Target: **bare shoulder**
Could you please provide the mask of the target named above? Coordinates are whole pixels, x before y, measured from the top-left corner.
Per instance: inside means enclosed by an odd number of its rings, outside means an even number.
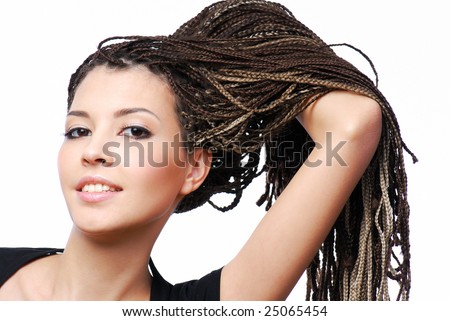
[[[9,300],[24,300],[24,296],[23,291],[20,280],[21,271],[20,270],[17,272],[4,283],[2,287],[0,287],[0,301]]]
[[[56,255],[41,258],[29,263],[21,268],[6,281],[0,289],[0,300],[45,300],[48,293],[48,287],[44,286],[49,283],[47,281],[54,272],[54,267],[58,256]]]

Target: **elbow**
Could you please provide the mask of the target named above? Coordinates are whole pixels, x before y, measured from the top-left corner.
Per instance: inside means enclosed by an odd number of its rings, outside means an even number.
[[[377,146],[380,138],[382,126],[382,113],[380,105],[374,100],[368,97],[349,92],[339,91],[335,91],[329,93],[322,97],[314,104],[298,115],[298,119],[314,141],[321,144],[326,143],[326,138],[329,132],[336,138],[346,141],[351,141],[368,146]]]
[[[348,115],[349,117],[343,130],[343,134],[347,139],[361,144],[366,148],[375,150],[378,145],[380,139],[382,128],[382,113],[380,105],[375,101],[367,97],[364,101],[359,103],[358,108],[354,109],[354,113]]]

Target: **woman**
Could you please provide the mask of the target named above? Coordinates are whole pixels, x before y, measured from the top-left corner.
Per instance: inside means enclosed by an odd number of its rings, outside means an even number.
[[[388,275],[400,284],[399,298],[407,299],[410,285],[408,223],[408,209],[402,151],[403,145],[395,117],[387,101],[368,78],[338,56],[310,30],[295,19],[287,9],[277,4],[259,0],[218,2],[207,8],[168,37],[127,37],[118,43],[109,38],[99,45],[99,50],[87,58],[70,80],[65,141],[61,148],[58,164],[62,188],[74,225],[65,249],[1,249],[0,299],[149,300],[281,300],[287,296],[305,270],[308,276],[308,298],[322,300],[360,300],[389,299],[387,281]],[[216,208],[223,211],[231,209],[238,203],[244,189],[259,174],[258,165],[263,147],[267,156],[263,170],[267,176],[266,191],[258,203],[267,202],[267,213],[240,252],[226,265],[201,279],[172,286],[163,280],[150,259],[150,273],[147,265],[154,243],[172,213],[189,211],[207,202],[216,193],[230,193],[236,197],[229,206]],[[400,246],[403,258],[397,260],[395,246]],[[399,265],[391,270],[391,262]]]

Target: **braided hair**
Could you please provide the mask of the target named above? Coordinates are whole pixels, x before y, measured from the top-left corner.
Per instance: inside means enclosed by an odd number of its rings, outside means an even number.
[[[399,288],[397,299],[408,300],[410,288],[409,207],[407,200],[407,183],[403,155],[403,148],[416,159],[403,142],[395,115],[389,103],[371,80],[351,64],[340,57],[312,31],[296,19],[290,11],[280,4],[263,0],[228,0],[215,3],[207,7],[169,36],[133,36],[108,38],[100,43],[97,50],[86,59],[71,77],[68,90],[69,109],[78,86],[90,70],[102,64],[114,68],[128,68],[134,65],[143,65],[166,80],[176,96],[179,121],[187,149],[202,147],[212,151],[213,159],[210,173],[201,187],[184,198],[175,210],[179,213],[188,211],[207,203],[222,211],[230,210],[238,204],[244,189],[261,173],[266,174],[266,187],[257,204],[269,209],[307,157],[314,143],[295,117],[322,96],[334,90],[344,90],[367,96],[378,102],[382,110],[383,120],[382,133],[378,148],[370,164],[346,203],[337,221],[307,270],[307,300],[389,300],[388,278],[397,281]],[[223,207],[216,205],[210,198],[219,192],[234,195],[233,202]],[[290,142],[289,151],[282,149],[285,142]],[[264,163],[262,170],[258,166],[261,159]]]

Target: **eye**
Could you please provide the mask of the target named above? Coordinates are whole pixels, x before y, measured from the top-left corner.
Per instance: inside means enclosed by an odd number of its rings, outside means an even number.
[[[76,127],[68,130],[64,135],[67,139],[74,139],[91,135],[91,131],[88,129],[81,127]]]
[[[145,128],[140,126],[128,126],[130,127],[126,127],[120,132],[125,136],[127,136],[136,139],[145,139],[150,137],[151,136],[151,132]]]

